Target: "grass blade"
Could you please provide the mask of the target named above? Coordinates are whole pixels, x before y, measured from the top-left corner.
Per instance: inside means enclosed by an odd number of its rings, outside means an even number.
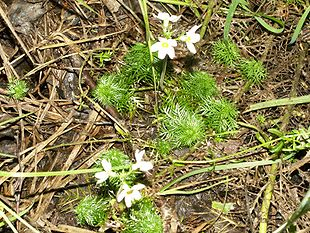
[[[163,3],[177,5],[183,6],[198,7],[194,4],[189,4],[191,3],[175,0],[149,0],[153,2],[158,2]]]
[[[267,186],[264,192],[264,196],[260,213],[261,218],[259,228],[259,233],[267,233],[268,224],[269,216],[269,211],[273,194],[274,186],[276,181],[276,177],[278,170],[278,164],[272,164],[269,174],[268,173],[269,178]]]
[[[307,95],[303,96],[291,98],[288,98],[278,99],[267,101],[250,105],[250,108],[243,113],[245,113],[249,112],[266,108],[276,107],[280,106],[289,105],[301,104],[310,103],[310,95]]]
[[[160,190],[159,195],[160,195],[166,191],[169,188],[175,184],[180,182],[185,179],[195,175],[207,172],[213,171],[217,171],[231,169],[242,168],[260,166],[269,165],[281,162],[281,160],[280,159],[273,161],[274,160],[258,161],[250,162],[234,163],[222,165],[211,166],[204,168],[198,169],[188,173],[174,180],[168,184]]]
[[[103,170],[99,168],[93,168],[91,169],[82,169],[78,170],[60,171],[41,172],[14,172],[0,171],[0,177],[37,177],[54,176],[58,176],[75,175],[80,174],[95,173]]]
[[[298,35],[300,34],[302,27],[308,16],[310,12],[310,6],[308,6],[308,7],[303,14],[300,19],[295,30],[294,31],[293,35],[290,42],[289,43],[289,44],[293,44],[297,39]]]
[[[267,30],[274,33],[278,34],[283,32],[284,28],[284,23],[282,21],[270,16],[264,15],[263,14],[260,18],[260,16],[254,16],[255,19]],[[262,19],[262,17],[272,20],[274,22],[281,26],[281,28],[276,28],[271,26]]]
[[[31,113],[24,114],[20,116],[8,119],[4,121],[0,122],[0,127],[5,125],[9,123],[12,123],[28,116],[34,113],[35,112],[29,112]]]
[[[240,6],[246,11],[252,15],[265,29],[274,33],[278,34],[282,32],[283,32],[284,28],[284,22],[274,17],[262,14],[263,13],[255,13],[250,10],[247,5],[249,4],[244,0],[243,0],[240,2]],[[271,26],[262,19],[264,18],[268,19],[274,22],[280,26],[280,28],[276,28]]]
[[[7,217],[3,211],[0,211],[0,218],[3,218],[4,220],[10,228],[11,229],[13,233],[18,233],[18,232],[14,226],[11,222],[11,220]]]
[[[287,221],[287,222],[282,225],[275,231],[272,233],[280,233],[285,231],[285,229],[287,229],[299,218],[304,214],[308,212],[310,209],[310,190],[309,188],[306,194],[301,202],[299,206],[296,210]]]
[[[230,27],[234,13],[235,12],[237,7],[240,2],[240,0],[233,0],[230,6],[229,7],[227,15],[226,20],[224,27],[224,39],[227,40],[228,40],[229,30],[230,32]]]
[[[82,5],[90,11],[96,14],[97,15],[99,14],[92,8],[83,0],[77,0],[78,3]]]
[[[196,194],[202,192],[203,192],[219,185],[234,180],[233,178],[229,179],[226,179],[217,183],[201,188],[192,190],[190,191],[185,191],[178,189],[180,188],[175,188],[164,191],[159,193],[159,195],[163,196],[164,195],[178,195],[176,194],[183,195],[189,195]]]

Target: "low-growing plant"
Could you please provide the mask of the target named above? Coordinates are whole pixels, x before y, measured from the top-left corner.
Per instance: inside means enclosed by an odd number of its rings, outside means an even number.
[[[79,223],[84,225],[85,224],[92,226],[103,226],[106,221],[110,220],[114,222],[119,222],[124,221],[126,229],[132,229],[133,223],[131,217],[131,213],[138,217],[137,211],[141,208],[142,217],[143,216],[148,218],[141,218],[139,224],[144,224],[148,225],[153,224],[154,227],[158,227],[156,221],[161,221],[159,216],[156,215],[155,208],[150,200],[141,202],[142,204],[137,204],[137,202],[144,198],[144,196],[141,191],[147,186],[139,182],[143,179],[143,173],[147,172],[153,168],[153,164],[151,162],[142,160],[145,153],[145,151],[135,150],[135,163],[131,162],[128,156],[121,151],[116,149],[112,149],[105,152],[100,155],[96,166],[98,166],[92,170],[96,170],[95,177],[99,186],[105,188],[104,192],[99,193],[102,196],[88,196],[83,199],[75,209]],[[136,207],[131,211],[132,206]],[[148,208],[150,212],[147,212],[146,208]]]
[[[102,190],[106,192],[110,192],[112,191],[116,193],[121,187],[124,182],[129,185],[133,185],[135,180],[137,179],[137,174],[135,173],[129,173],[127,172],[131,165],[131,162],[128,156],[121,151],[117,149],[111,149],[101,154],[101,155],[98,161],[98,166],[102,166],[103,168],[107,170],[107,168],[103,167],[102,162],[103,161],[108,161],[111,165],[111,170],[113,166],[116,170],[120,175],[121,176],[111,176],[103,182],[102,183]]]
[[[9,96],[17,100],[21,100],[22,99],[26,96],[29,89],[26,82],[23,80],[13,79],[15,80],[10,81],[8,84],[7,88]]]
[[[196,106],[196,105],[200,103],[203,99],[216,96],[218,95],[218,91],[215,80],[212,76],[205,72],[201,72],[197,71],[196,72],[188,73],[184,74],[183,81],[182,79],[181,85],[182,89],[181,90],[181,95],[185,97],[188,102],[190,102]]]
[[[104,159],[110,162],[113,168],[114,167],[120,167],[125,166],[130,164],[131,162],[128,156],[122,151],[118,149],[111,149],[109,150],[104,152],[100,155],[99,160],[100,164],[103,159]]]
[[[160,88],[164,91],[164,78],[166,74],[168,61],[168,56],[170,59],[174,59],[176,55],[175,52],[175,47],[177,47],[180,40],[185,43],[188,50],[193,54],[197,52],[194,44],[200,41],[200,34],[196,33],[196,32],[201,26],[195,25],[185,33],[176,38],[173,38],[177,31],[178,30],[173,30],[172,24],[170,22],[176,23],[181,17],[181,15],[177,16],[178,15],[170,15],[165,12],[159,12],[156,18],[162,21],[162,36],[158,38],[158,41],[151,45],[150,48],[151,52],[157,52],[158,59],[163,60],[160,78],[159,83]]]
[[[97,85],[92,94],[93,94],[94,98],[102,104],[108,106],[113,106],[117,108],[120,112],[124,112],[127,111],[132,104],[131,101],[131,97],[133,96],[133,92],[130,90],[130,86],[127,85],[121,80],[119,75],[115,74],[105,74],[98,79]]]
[[[184,147],[191,146],[195,143],[203,139],[205,131],[205,126],[202,117],[198,114],[191,110],[181,106],[177,104],[176,106],[167,107],[163,109],[163,118],[161,124],[160,134],[163,139],[167,140],[172,143],[174,147]]]
[[[105,63],[111,61],[111,58],[113,53],[110,51],[104,51],[100,53],[94,55],[94,59],[95,57],[98,61],[99,65],[100,68],[101,66],[101,68],[105,66]]]
[[[133,164],[129,159],[129,157],[122,152],[113,148],[112,150],[106,152],[101,155],[99,161],[103,171],[95,173],[95,177],[98,179],[97,183],[101,185],[106,190],[105,194],[110,195],[116,196],[117,201],[120,202],[124,199],[127,207],[130,207],[133,201],[140,199],[142,197],[139,191],[145,187],[143,184],[135,184],[138,180],[140,174],[144,174],[141,172],[146,172],[152,169],[153,167],[152,163],[147,161],[143,161],[142,158],[146,151],[143,151],[136,150],[135,157],[136,163]]]
[[[230,40],[228,40],[222,39],[224,40],[219,40],[214,43],[212,47],[212,53],[214,60],[218,62],[219,63],[230,66],[234,66],[239,62],[240,58],[240,52],[236,44]]]
[[[267,71],[262,62],[260,61],[258,61],[252,58],[253,59],[246,60],[242,60],[239,65],[240,71],[244,78],[250,82],[250,84],[261,84],[261,83],[267,76]]]
[[[223,98],[219,99],[213,99],[209,98],[204,100],[204,105],[201,106],[201,109],[202,113],[205,117],[205,121],[208,127],[212,129],[216,132],[218,133],[222,133],[228,131],[234,130],[238,127],[237,122],[238,112],[235,106],[227,100]]]
[[[95,227],[104,224],[108,217],[110,208],[110,200],[106,198],[105,199],[97,196],[87,196],[83,198],[75,209],[75,210],[77,217],[78,223],[82,225],[87,225]]]
[[[155,208],[154,205],[150,199],[144,198],[137,203],[130,209],[129,213],[126,213],[123,217],[123,222],[125,226],[125,229],[121,232],[128,233],[162,233],[163,231],[163,223],[161,218],[157,213]]]
[[[265,145],[264,147],[269,150],[270,153],[274,154],[278,154],[282,153],[285,155],[294,155],[298,152],[304,150],[306,150],[310,148],[310,126],[307,128],[295,129],[288,133],[283,132],[275,128],[272,128],[268,129],[268,133],[270,133],[272,137],[264,136],[267,135],[263,132],[258,132],[256,135],[257,139],[263,144]],[[267,142],[274,138],[278,139],[277,143],[273,144],[268,144]]]
[[[128,52],[125,56],[124,60],[125,64],[121,69],[120,73],[121,73],[122,77],[127,84],[132,85],[135,83],[140,82],[151,84],[154,82],[153,77],[153,73],[152,68],[153,64],[151,63],[149,47],[144,44],[140,43],[136,43],[133,47],[132,46]],[[155,77],[157,78],[159,77],[159,73],[158,69],[159,68],[155,69]],[[156,68],[158,65],[157,66],[158,60],[155,56],[154,61],[154,67]]]
[[[158,138],[155,142],[155,148],[157,152],[160,156],[164,157],[170,153],[172,149],[173,145],[172,146],[171,142],[165,140],[159,139]]]

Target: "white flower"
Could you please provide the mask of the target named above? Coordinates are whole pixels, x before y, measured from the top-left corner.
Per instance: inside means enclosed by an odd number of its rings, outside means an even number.
[[[139,169],[140,171],[147,172],[147,171],[152,169],[153,168],[153,164],[151,162],[143,161],[142,162],[142,158],[145,153],[145,151],[143,150],[141,151],[137,150],[136,149],[135,154],[136,163],[132,165],[132,169],[135,170]]]
[[[164,28],[167,28],[169,24],[169,20],[171,22],[175,22],[179,20],[181,16],[180,14],[180,16],[172,15],[170,16],[168,13],[164,12],[159,12],[157,18],[163,21],[163,24]]]
[[[196,52],[196,50],[194,46],[194,43],[197,43],[200,39],[200,35],[194,32],[200,27],[198,26],[193,26],[186,34],[186,35],[181,36],[180,39],[181,40],[185,42],[186,42],[187,47],[191,53],[195,54]]]
[[[175,53],[174,48],[175,46],[176,48],[177,44],[176,40],[172,39],[161,38],[160,36],[159,41],[160,42],[157,42],[151,46],[151,51],[154,52],[158,51],[158,58],[160,59],[164,59],[166,56],[167,54],[172,60],[175,56]]]
[[[117,201],[120,202],[124,199],[125,199],[125,203],[128,208],[130,208],[134,200],[138,200],[142,198],[142,196],[140,192],[138,191],[145,188],[145,185],[141,184],[134,185],[134,186],[130,188],[127,184],[123,184],[123,185],[120,190],[121,190],[117,195]]]
[[[103,182],[107,180],[110,177],[115,177],[116,175],[116,173],[112,171],[112,166],[110,162],[104,159],[101,162],[102,166],[104,170],[104,171],[96,173],[95,176],[98,180],[97,182],[98,184]]]

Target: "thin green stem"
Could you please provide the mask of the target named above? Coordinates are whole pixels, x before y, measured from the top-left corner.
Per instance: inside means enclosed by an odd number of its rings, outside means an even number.
[[[257,149],[263,147],[265,147],[275,142],[282,140],[281,138],[277,138],[277,139],[272,140],[250,148],[246,149],[242,151],[237,152],[233,154],[229,155],[223,157],[210,160],[202,161],[191,161],[173,160],[174,165],[175,164],[207,164],[221,162],[226,161],[230,159],[236,159],[241,155]]]
[[[214,0],[210,0],[207,7],[208,9],[205,15],[204,21],[201,28],[200,33],[200,38],[203,38],[205,34],[207,27],[211,19],[212,13],[213,15],[213,10],[216,4],[216,1]]]
[[[0,177],[37,177],[56,176],[61,176],[74,175],[81,174],[94,173],[102,171],[102,169],[100,168],[93,168],[91,169],[82,169],[78,170],[60,171],[41,172],[14,172],[0,171]]]
[[[161,73],[160,80],[159,84],[162,91],[164,91],[164,80],[166,72],[168,59],[168,58],[167,54],[163,61],[163,64]]]
[[[273,160],[259,161],[249,162],[233,163],[229,164],[221,165],[210,166],[205,168],[195,170],[184,175],[174,180],[165,186],[160,190],[160,194],[161,193],[165,191],[172,186],[177,183],[178,183],[183,180],[192,176],[203,173],[214,171],[218,171],[231,169],[242,168],[260,166],[270,165],[273,164],[280,163],[282,160],[279,159],[274,161]]]
[[[183,191],[178,189],[180,188],[175,188],[165,191],[158,193],[158,194],[162,196],[165,195],[174,195],[178,194],[183,195],[190,195],[199,193],[210,189],[221,184],[226,183],[230,181],[234,180],[234,178],[228,179],[227,180],[225,176],[225,180],[218,182],[214,184],[210,185],[206,187],[201,188],[188,191]]]
[[[3,126],[4,126],[9,123],[12,123],[28,116],[34,113],[35,112],[29,112],[31,113],[24,114],[20,116],[16,117],[10,118],[1,122],[0,123],[0,127]]]
[[[259,233],[266,233],[267,231],[267,227],[269,212],[270,205],[272,197],[277,173],[278,169],[278,164],[276,163],[277,164],[272,164],[271,169],[269,175],[269,182],[264,193],[264,197],[261,209],[261,219],[259,229]]]
[[[154,64],[154,58],[151,49],[152,44],[151,41],[152,34],[151,34],[149,22],[147,6],[147,0],[139,0],[139,3],[142,14],[143,14],[144,24],[146,32],[146,42],[148,46],[149,50],[151,64]],[[153,65],[152,68],[152,73],[154,86],[155,94],[155,106],[154,108],[155,114],[158,114],[158,107],[157,90],[157,79],[155,69]]]

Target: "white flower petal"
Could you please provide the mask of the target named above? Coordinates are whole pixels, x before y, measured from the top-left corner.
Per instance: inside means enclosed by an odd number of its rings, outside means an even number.
[[[126,184],[124,184],[121,188],[122,192],[121,190],[117,195],[117,201],[120,202],[124,199],[125,200],[125,204],[129,209],[132,205],[132,203],[134,200],[138,200],[142,198],[142,194],[138,191],[142,189],[146,186],[142,184],[139,184],[132,186],[134,187],[128,188],[130,187]]]
[[[133,199],[129,196],[125,196],[125,206],[126,204],[127,208],[129,208],[133,205],[132,204]]]
[[[117,201],[120,202],[122,201],[127,194],[127,193],[130,189],[128,185],[127,184],[123,184],[120,189],[117,195]]]
[[[124,190],[123,190],[117,194],[117,202],[121,202],[125,197],[127,192]]]
[[[170,46],[176,47],[177,45],[177,44],[176,40],[172,39],[168,39],[167,41]]]
[[[157,42],[151,46],[151,52],[155,52],[160,50],[161,48],[161,42]]]
[[[163,27],[166,31],[169,25],[169,20],[164,20],[163,23]]]
[[[116,177],[117,175],[115,172],[111,171],[107,174],[111,177]]]
[[[172,15],[171,15],[169,20],[172,22],[176,22],[181,18],[181,14],[180,16]]]
[[[200,39],[200,35],[198,34],[192,34],[191,37],[191,42],[193,43],[197,43]]]
[[[166,55],[167,53],[171,60],[172,59],[175,57],[175,51],[173,47],[168,47],[166,53]]]
[[[126,191],[126,192],[130,190],[130,188],[126,183],[122,185],[121,189]]]
[[[159,12],[157,16],[157,18],[164,21],[165,20],[169,20],[170,17],[168,13],[164,12]]]
[[[197,31],[200,26],[195,25],[195,26],[192,27],[188,32],[189,34],[193,34]]]
[[[146,172],[152,169],[153,169],[153,164],[150,162],[143,161],[141,162],[140,163],[139,169],[144,172]]]
[[[155,43],[151,48],[152,53],[153,52],[158,51],[158,57],[159,59],[163,59],[166,57],[167,53],[171,59],[175,57],[174,47],[173,49],[173,47],[177,46],[177,44],[176,40],[173,39],[159,38],[159,42]]]
[[[146,187],[145,186],[145,185],[139,183],[139,184],[133,186],[132,189],[135,190],[140,190]]]
[[[180,37],[181,42],[182,41],[186,41],[188,38],[188,36],[186,35],[184,35]]]
[[[101,172],[95,173],[95,177],[98,179],[97,183],[101,183],[107,180],[109,176],[107,172],[103,171]]]
[[[140,192],[136,190],[134,190],[131,195],[131,199],[134,200],[138,200],[142,198],[142,196]]]
[[[132,165],[132,170],[135,170],[140,169],[140,164],[138,163]]]
[[[142,161],[143,155],[145,154],[145,150],[143,150],[141,151],[137,149],[135,152],[135,156],[136,162],[138,162]]]
[[[101,162],[102,166],[105,171],[111,171],[112,170],[112,166],[110,162],[105,159],[104,158]]]
[[[196,52],[196,51],[195,47],[193,43],[188,42],[186,43],[187,47],[191,53],[195,54]]]
[[[160,59],[164,59],[166,57],[167,53],[168,52],[164,49],[160,49],[159,51],[158,49],[158,58]]]

